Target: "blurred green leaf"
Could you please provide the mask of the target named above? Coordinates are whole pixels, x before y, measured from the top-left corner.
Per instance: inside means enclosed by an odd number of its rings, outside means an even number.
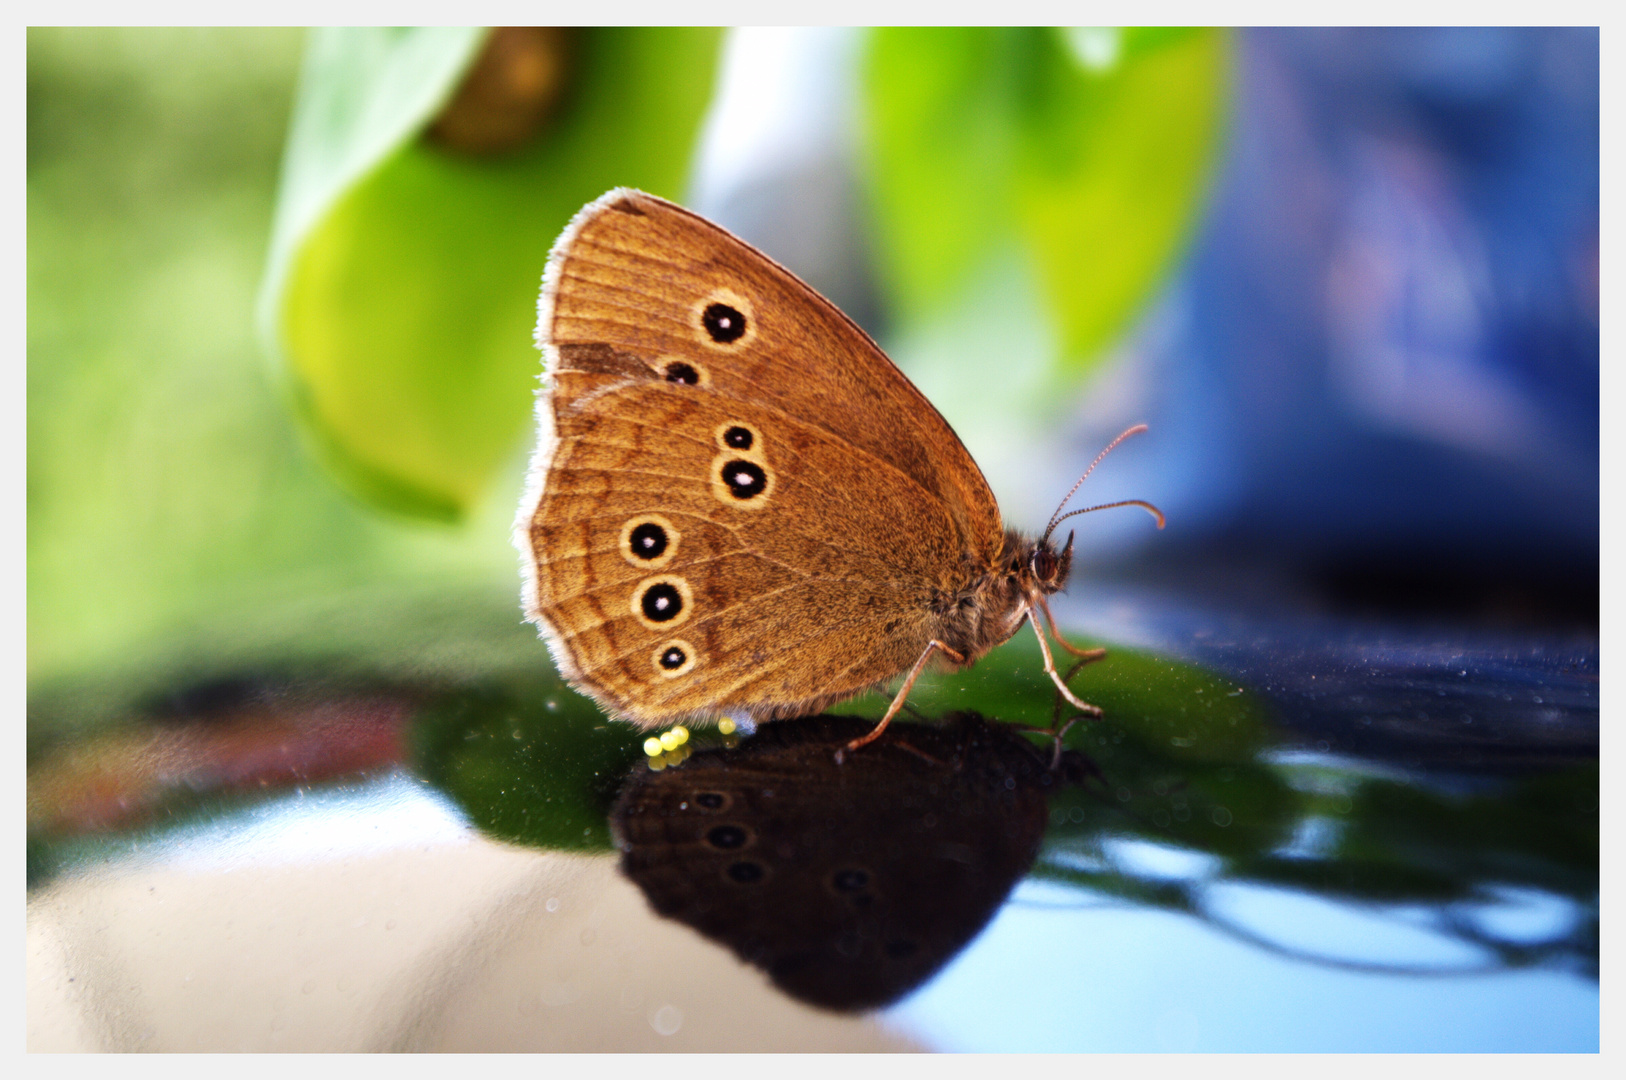
[[[995,239],[1012,227],[1010,168],[1016,145],[1008,90],[1016,34],[977,28],[892,28],[872,32],[862,77],[868,125],[869,176],[879,233],[879,258],[890,299],[904,318],[918,320],[946,303]]]
[[[1128,731],[1162,757],[1189,762],[1244,761],[1265,744],[1268,731],[1261,704],[1235,684],[1207,670],[1166,657],[1070,635],[1069,640],[1081,647],[1108,646],[1106,658],[1083,666],[1068,682],[1080,698],[1100,707],[1113,729]],[[1048,727],[1055,713],[1057,695],[1032,634],[1025,629],[1019,636],[995,650],[968,672],[924,674],[911,693],[910,704],[930,716],[969,708],[1001,721]],[[890,694],[870,693],[839,711],[879,717],[890,701]],[[1075,661],[1058,651],[1055,658],[1065,675]]]
[[[1143,305],[1191,229],[1215,155],[1225,99],[1227,40],[1222,31],[1203,29],[894,28],[874,32],[863,72],[872,187],[884,280],[902,317],[918,322],[940,314],[957,302],[981,265],[1014,237],[1032,262],[1060,341],[1060,373],[1081,375]]]
[[[630,767],[643,760],[642,734],[630,725],[609,721],[592,702],[557,683],[514,683],[452,695],[423,711],[414,724],[413,740],[418,772],[453,798],[483,832],[503,840],[546,849],[583,851],[611,848],[607,819],[609,808]]]
[[[269,258],[266,300],[279,290],[292,252],[328,210],[335,199],[415,135],[426,119],[443,105],[478,52],[486,33],[484,27],[441,28],[341,28],[311,33],[283,162],[277,212]]]
[[[642,767],[644,731],[607,719],[594,704],[557,682],[540,675],[536,680],[495,679],[483,689],[451,693],[417,718],[414,739],[419,772],[453,797],[482,829],[506,840],[547,848],[587,850],[609,846],[603,817],[629,767]],[[1108,713],[1106,720],[1075,726],[1066,740],[1109,768],[1115,782],[1133,786],[1140,801],[1132,807],[1150,815],[1166,803],[1195,807],[1195,815],[1178,808],[1174,830],[1193,845],[1244,847],[1264,836],[1274,843],[1290,825],[1292,804],[1259,766],[1245,766],[1241,783],[1230,766],[1250,761],[1268,734],[1258,705],[1225,680],[1197,667],[1116,647],[1107,659],[1087,667],[1071,684]],[[929,717],[970,709],[1001,722],[1049,725],[1055,695],[1033,643],[1019,640],[996,650],[969,672],[924,677],[911,694],[910,705]],[[891,697],[873,693],[835,707],[835,714],[878,717]],[[1215,826],[1212,810],[1223,803],[1236,820],[1236,827]],[[711,742],[715,737],[704,724],[696,732],[697,745]],[[1177,791],[1158,782],[1171,777],[1179,781]]]
[[[719,35],[710,29],[573,29],[564,39],[565,84],[558,107],[529,144],[504,154],[470,156],[421,137],[482,41],[468,31],[330,30],[316,33],[296,110],[261,311],[262,329],[281,364],[297,408],[324,459],[347,486],[372,502],[419,516],[451,520],[465,514],[515,447],[530,415],[540,361],[531,340],[540,277],[551,242],[581,205],[617,184],[677,195],[711,90]]]

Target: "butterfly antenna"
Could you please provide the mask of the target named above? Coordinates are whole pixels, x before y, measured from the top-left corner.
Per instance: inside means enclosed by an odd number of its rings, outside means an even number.
[[[1119,444],[1131,436],[1148,430],[1148,424],[1142,423],[1133,426],[1122,432],[1103,449],[1075,483],[1059,504],[1055,513],[1047,526],[1043,538],[1047,540],[1051,533],[1063,518],[1062,511],[1068,502],[1088,477],[1096,466]],[[1161,514],[1157,513],[1160,520],[1159,528],[1162,528]]]
[[[1161,529],[1165,527],[1166,521],[1165,517],[1161,511],[1151,503],[1141,500],[1124,500],[1107,504],[1103,504],[1070,512],[1056,520],[1056,524],[1074,516],[1104,509],[1125,506],[1140,506],[1153,515],[1157,523],[1157,528]]]

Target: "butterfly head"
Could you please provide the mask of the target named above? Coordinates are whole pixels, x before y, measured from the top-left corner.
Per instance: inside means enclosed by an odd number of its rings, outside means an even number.
[[[1055,594],[1065,587],[1070,573],[1073,551],[1073,533],[1070,532],[1065,547],[1058,551],[1048,537],[1032,543],[1032,551],[1027,555],[1025,571],[1021,574],[1025,593]]]

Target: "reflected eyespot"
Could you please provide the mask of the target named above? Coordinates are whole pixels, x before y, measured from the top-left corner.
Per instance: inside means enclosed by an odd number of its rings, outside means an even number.
[[[763,880],[766,876],[766,869],[759,863],[747,861],[740,861],[730,864],[725,872],[732,881],[742,884],[754,884]]]
[[[862,890],[868,886],[871,880],[870,875],[866,870],[855,868],[850,868],[836,872],[831,879],[831,883],[836,890],[843,892],[856,892]]]
[[[708,845],[721,850],[735,850],[745,847],[749,841],[750,837],[746,830],[738,825],[722,824],[713,827],[705,833],[705,839]]]
[[[658,569],[670,563],[677,554],[681,534],[666,517],[658,514],[642,514],[628,520],[620,529],[618,547],[624,559],[631,565],[646,569]]]
[[[658,629],[677,625],[688,619],[692,605],[692,593],[686,580],[676,575],[662,575],[641,581],[633,592],[630,605],[633,614],[649,629]]]
[[[696,805],[706,810],[718,810],[725,809],[732,801],[727,794],[719,792],[701,792],[695,796],[693,800]]]
[[[697,662],[696,650],[690,642],[682,639],[672,639],[659,646],[652,655],[652,662],[657,671],[665,678],[675,678],[685,674],[694,668]]]

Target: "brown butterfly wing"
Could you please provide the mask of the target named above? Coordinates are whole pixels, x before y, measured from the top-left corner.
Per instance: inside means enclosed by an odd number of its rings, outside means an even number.
[[[515,536],[527,565],[526,612],[542,627],[561,669],[575,684],[624,717],[650,726],[733,710],[765,718],[808,712],[900,673],[928,643],[932,596],[956,591],[997,556],[1002,535],[997,507],[981,474],[948,425],[864,333],[798,279],[731,235],[675,205],[622,189],[585,208],[555,247],[544,288],[538,334],[547,355],[550,386],[538,402],[540,442]]]

